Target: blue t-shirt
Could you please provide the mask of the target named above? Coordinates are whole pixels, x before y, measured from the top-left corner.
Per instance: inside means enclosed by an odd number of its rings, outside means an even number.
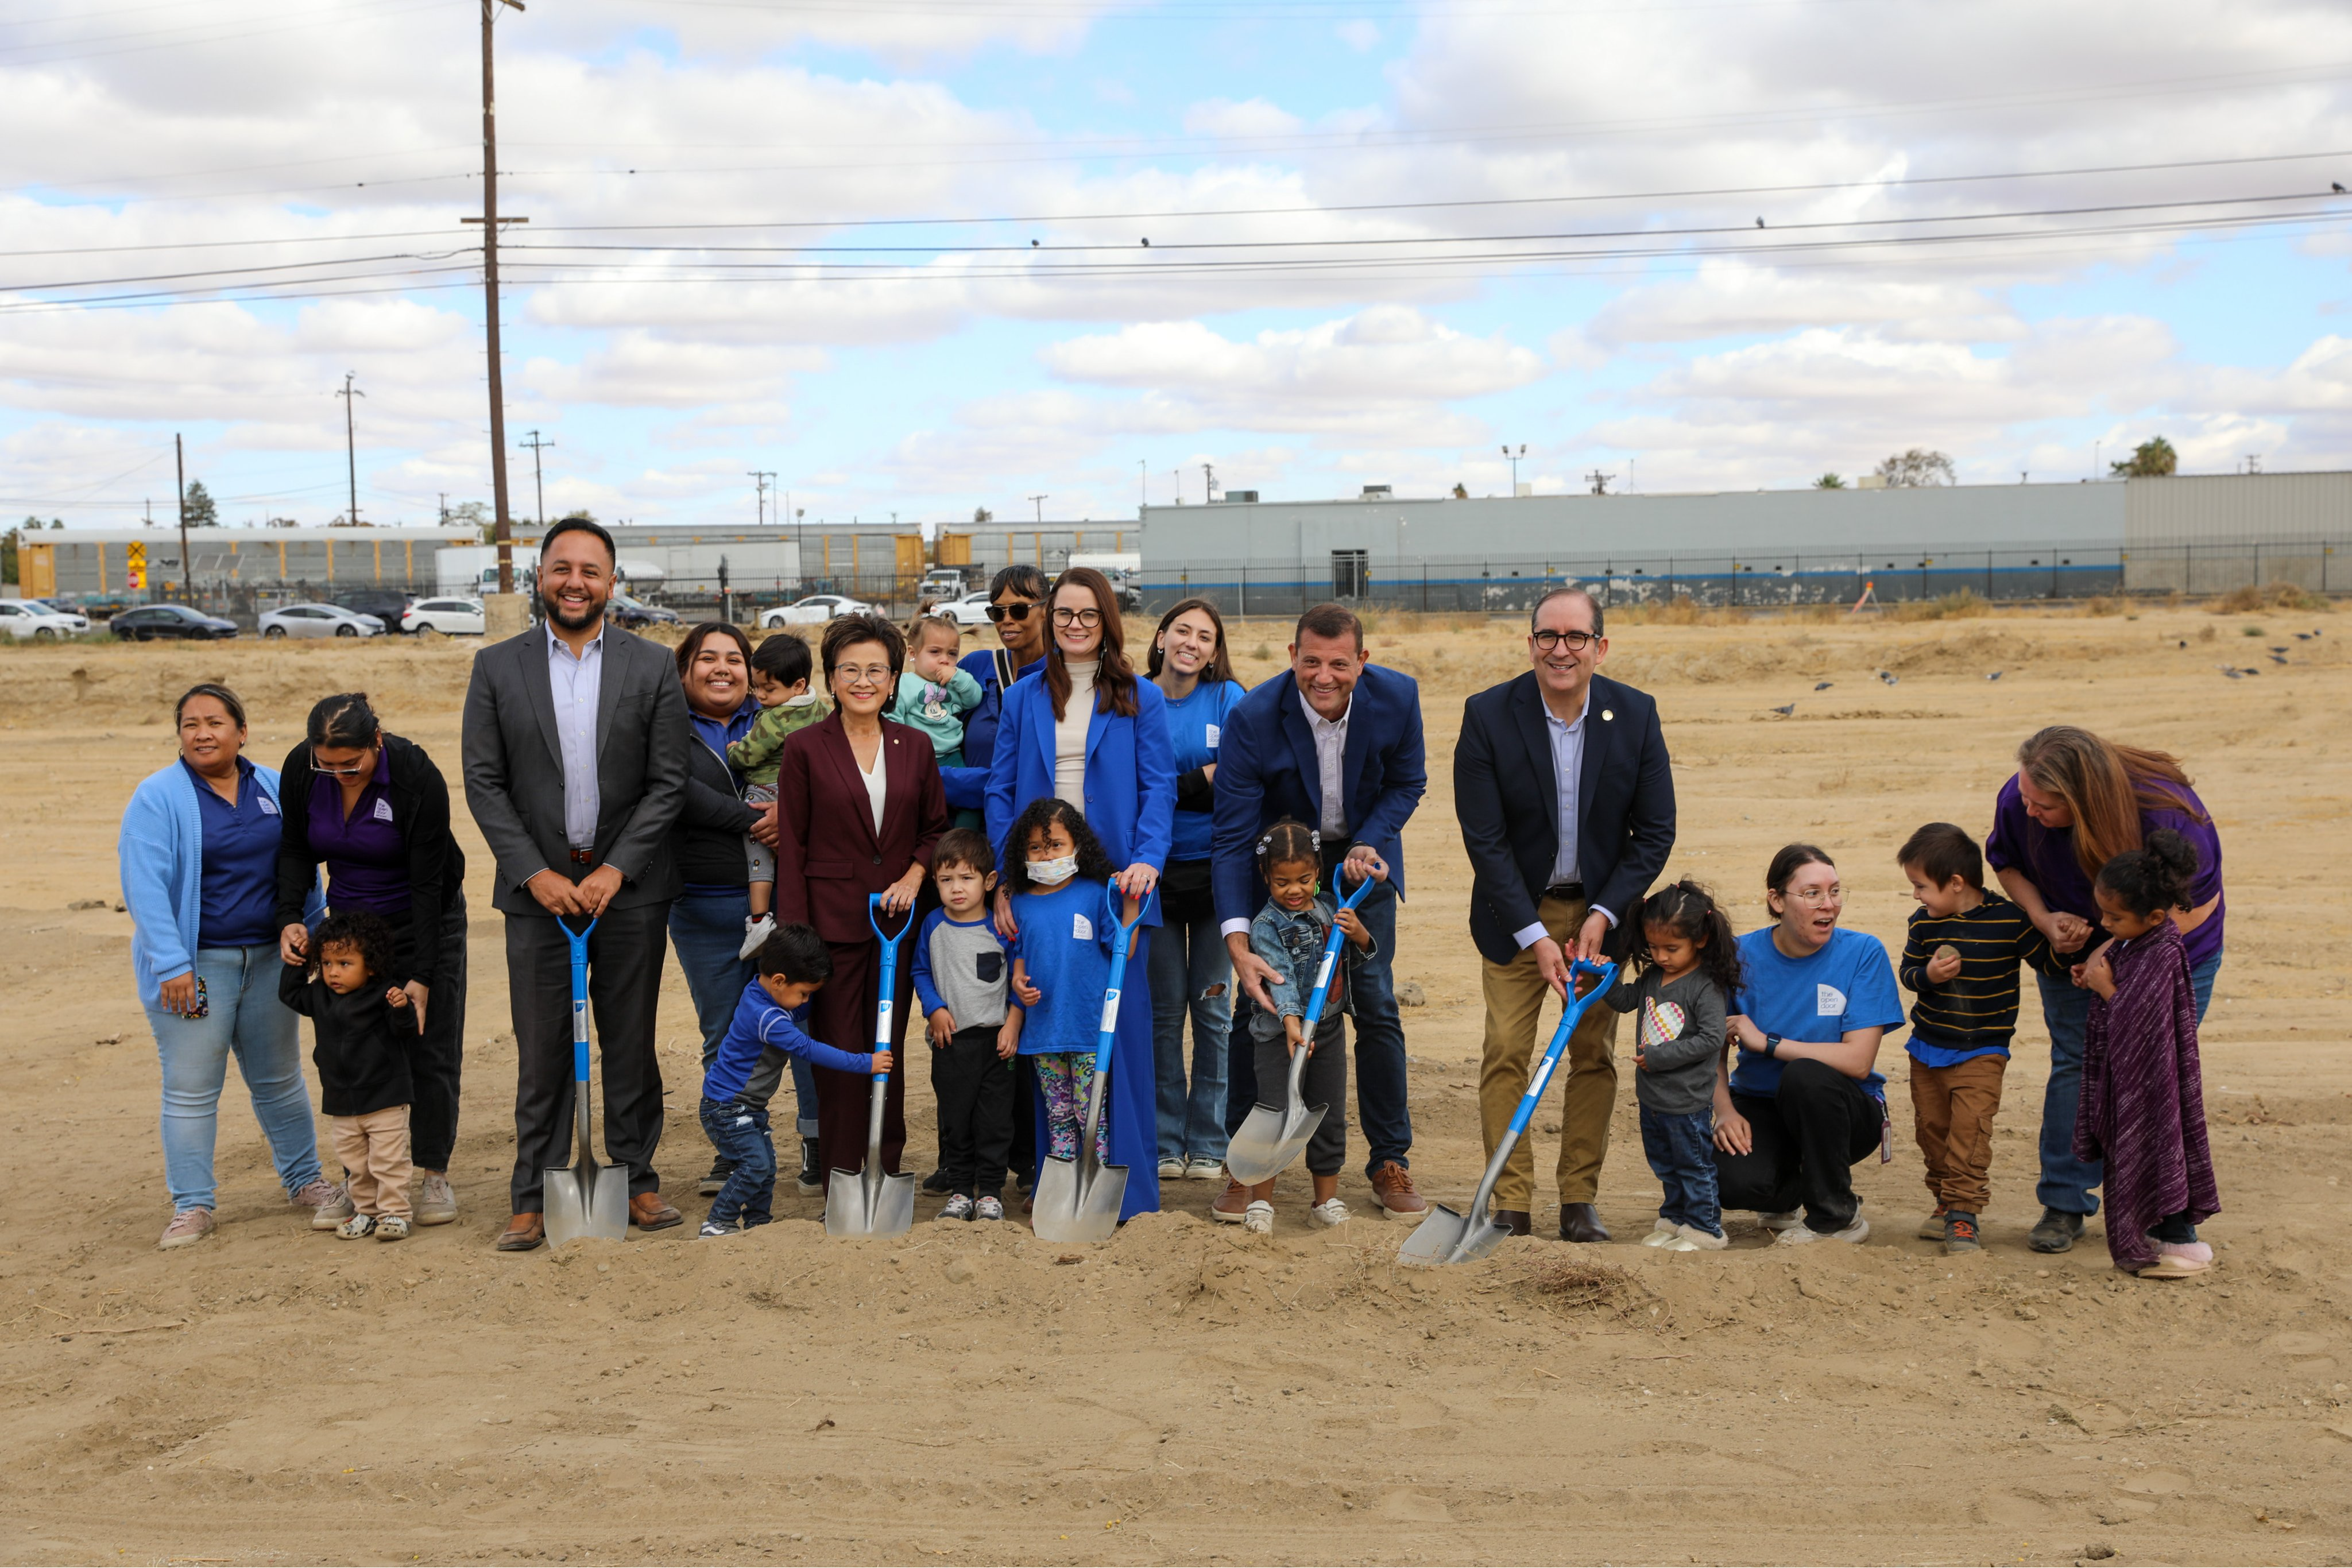
[[[871,1073],[873,1058],[867,1053],[845,1051],[814,1040],[804,1032],[809,1007],[788,1010],[779,1006],[756,977],[746,985],[727,1030],[708,1070],[702,1092],[705,1098],[724,1103],[740,1093],[761,1056],[772,1049],[817,1066],[847,1072]]]
[[[1240,683],[1198,683],[1183,699],[1168,701],[1165,709],[1167,725],[1174,754],[1174,768],[1179,777],[1218,761],[1222,729],[1227,711],[1246,694]],[[1210,858],[1213,820],[1211,812],[1179,810],[1174,814],[1170,860],[1197,861]]]
[[[237,799],[234,806],[221,798],[211,783],[186,764],[199,801],[201,860],[199,948],[217,948],[274,944],[279,932],[274,923],[277,862],[282,836],[278,805],[255,779],[253,764],[240,757],[237,760]]]
[[[1903,1025],[1905,1014],[1891,965],[1881,941],[1866,934],[1839,927],[1822,949],[1802,960],[1787,957],[1773,942],[1773,925],[1746,933],[1738,940],[1744,978],[1729,1011],[1746,1016],[1761,1030],[1791,1040],[1834,1044],[1848,1031],[1875,1027],[1892,1029]],[[1734,1093],[1768,1099],[1777,1092],[1784,1062],[1740,1050],[1729,1086]],[[1864,1082],[1874,1091],[1883,1088],[1884,1076],[1874,1071]]]
[[[1014,952],[1042,996],[1035,1005],[1026,1005],[1019,1047],[1021,1054],[1091,1051],[1097,1048],[1111,962],[1111,935],[1105,883],[1076,876],[1052,893],[1014,893],[1010,899],[1019,932]]]

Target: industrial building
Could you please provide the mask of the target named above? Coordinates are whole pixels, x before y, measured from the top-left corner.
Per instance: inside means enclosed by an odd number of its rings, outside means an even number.
[[[189,559],[183,567],[181,531],[168,527],[26,532],[19,537],[20,591],[29,597],[60,596],[72,600],[145,599],[176,593],[184,580],[203,589],[299,587],[312,594],[359,587],[435,584],[435,557],[445,546],[478,544],[478,534],[467,528],[404,527],[326,529],[191,528],[185,533]]]

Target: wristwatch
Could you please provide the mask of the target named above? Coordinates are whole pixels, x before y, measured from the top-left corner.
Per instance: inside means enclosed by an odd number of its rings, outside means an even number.
[[[1767,1033],[1764,1037],[1765,1043],[1763,1054],[1769,1059],[1777,1059],[1777,1051],[1783,1039],[1781,1035],[1775,1033]]]

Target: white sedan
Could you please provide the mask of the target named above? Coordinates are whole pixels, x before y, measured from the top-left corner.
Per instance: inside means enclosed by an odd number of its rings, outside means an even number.
[[[412,602],[403,614],[403,632],[480,635],[486,632],[484,604],[478,601],[461,598],[437,598]]]
[[[286,606],[262,613],[257,620],[258,631],[265,639],[343,637],[371,637],[383,634],[384,628],[379,617],[325,603],[306,603]]]
[[[760,624],[764,628],[803,624],[822,624],[841,616],[874,612],[873,605],[848,596],[831,594],[817,594],[805,597],[793,603],[773,608],[761,614]]]
[[[935,606],[932,613],[956,621],[963,628],[985,627],[990,623],[987,611],[991,601],[989,593],[983,590]]]
[[[40,601],[0,600],[0,632],[18,640],[33,639],[55,640],[88,630],[87,619],[58,612]]]

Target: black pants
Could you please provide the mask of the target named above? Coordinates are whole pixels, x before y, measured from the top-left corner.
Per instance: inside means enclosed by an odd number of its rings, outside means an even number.
[[[1337,1176],[1346,1161],[1347,1104],[1347,1040],[1341,1014],[1331,1010],[1321,1021],[1316,1032],[1316,1044],[1301,1079],[1301,1099],[1307,1106],[1323,1105],[1327,1109],[1305,1149],[1305,1166],[1313,1176]],[[1264,1103],[1278,1109],[1287,1109],[1288,1075],[1293,1061],[1279,1031],[1271,1040],[1254,1040],[1254,1076]],[[1263,1016],[1244,997],[1236,1010],[1247,1009],[1253,1016]]]
[[[663,1087],[654,1047],[658,993],[667,951],[667,901],[605,911],[589,940],[593,1055],[602,1054],[600,1081],[604,1163],[626,1167],[631,1196],[660,1190],[653,1161],[663,1130]],[[552,915],[507,915],[507,957],[518,1061],[515,1165],[510,1185],[515,1213],[543,1213],[542,1172],[572,1165],[574,1091],[570,946]]]
[[[1788,1212],[1802,1206],[1808,1228],[1822,1235],[1842,1230],[1853,1222],[1858,1209],[1850,1168],[1869,1155],[1880,1143],[1885,1113],[1859,1082],[1818,1061],[1792,1061],[1784,1068],[1777,1092],[1770,1099],[1734,1094],[1733,1106],[1750,1124],[1753,1146],[1747,1155],[1715,1150],[1721,1208],[1771,1213]]]
[[[425,1030],[410,1050],[414,1092],[409,1121],[413,1161],[417,1169],[446,1173],[452,1156],[459,1111],[467,981],[467,911],[461,894],[446,908],[439,932],[436,978],[427,998]],[[395,931],[394,978],[405,981],[412,968],[415,942],[411,924],[404,917],[391,922]]]
[[[1037,1177],[1036,1111],[1039,1096],[1033,1057],[1018,1055],[1013,1060],[1014,1113],[1009,1165],[1025,1192],[1034,1188]]]
[[[932,1052],[943,1173],[950,1191],[974,1198],[1000,1194],[1007,1171],[1014,1123],[1014,1066],[996,1054],[999,1026],[989,1023],[959,1030],[946,1047]]]

